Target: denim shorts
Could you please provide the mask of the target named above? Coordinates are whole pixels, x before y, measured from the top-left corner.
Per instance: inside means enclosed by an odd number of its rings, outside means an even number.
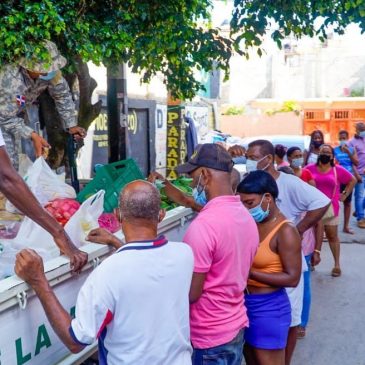
[[[291,307],[289,299],[285,289],[283,288],[272,293],[264,294],[245,294],[245,303],[249,320],[249,326],[245,331],[245,341],[253,347],[261,349],[271,350],[282,349],[286,347],[288,333],[291,320]]]
[[[242,361],[243,354],[244,336],[244,331],[245,330],[241,329],[233,340],[228,343],[211,348],[205,349],[194,349],[192,357],[192,365],[241,365]]]

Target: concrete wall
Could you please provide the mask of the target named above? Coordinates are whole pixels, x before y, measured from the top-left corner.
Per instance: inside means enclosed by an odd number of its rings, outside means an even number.
[[[264,135],[286,134],[291,135],[299,135],[303,134],[303,124],[302,117],[291,112],[289,113],[279,113],[272,116],[262,115],[222,116],[220,118],[220,127],[221,131],[238,137],[248,137]]]

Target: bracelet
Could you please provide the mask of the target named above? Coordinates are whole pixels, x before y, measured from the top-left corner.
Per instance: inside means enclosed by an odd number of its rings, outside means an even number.
[[[321,254],[321,251],[317,249],[314,249],[314,253],[315,252],[319,254]]]

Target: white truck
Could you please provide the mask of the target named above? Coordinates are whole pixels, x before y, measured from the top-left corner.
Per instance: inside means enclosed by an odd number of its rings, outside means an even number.
[[[54,333],[46,317],[41,304],[27,284],[14,275],[0,281],[0,320],[1,324],[0,341],[0,365],[54,365],[79,364],[89,357],[97,350],[97,343],[87,347],[79,354],[71,354]],[[46,275],[62,305],[73,315],[78,292],[90,272],[105,258],[111,254],[111,249],[107,246],[89,243],[80,248],[89,254],[88,264],[79,275],[71,275],[69,261],[64,255],[45,262],[45,269]],[[181,240],[189,221],[193,218],[194,214],[190,209],[179,207],[168,212],[164,220],[160,223],[159,232],[172,241]]]

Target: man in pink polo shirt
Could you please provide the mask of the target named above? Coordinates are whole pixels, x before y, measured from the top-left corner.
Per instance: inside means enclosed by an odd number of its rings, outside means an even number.
[[[210,364],[242,365],[243,331],[248,325],[246,309],[243,303],[243,292],[246,287],[249,270],[259,242],[256,224],[248,212],[241,203],[239,197],[233,195],[230,176],[233,165],[230,154],[217,144],[205,144],[200,146],[187,163],[178,167],[178,172],[188,174],[193,178],[194,198],[204,207],[189,227],[183,240],[192,248],[194,255],[194,272],[190,292],[190,315],[191,339],[193,346],[193,365],[204,365],[208,359]]]

